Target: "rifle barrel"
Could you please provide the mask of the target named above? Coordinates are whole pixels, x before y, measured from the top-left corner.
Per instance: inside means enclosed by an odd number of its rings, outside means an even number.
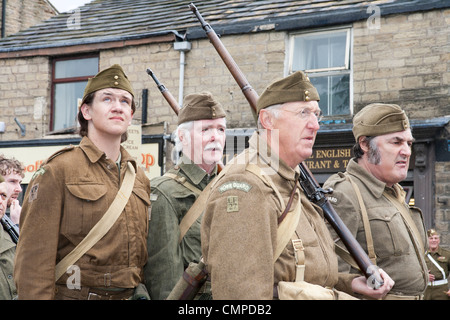
[[[152,77],[156,84],[158,88],[170,106],[176,114],[177,115],[179,114],[180,108],[177,101],[176,100],[167,88],[162,84],[160,82],[153,72],[149,67],[146,72]]]

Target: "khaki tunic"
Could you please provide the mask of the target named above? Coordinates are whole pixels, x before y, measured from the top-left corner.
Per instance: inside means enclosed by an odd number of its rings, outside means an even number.
[[[214,299],[273,299],[273,287],[280,281],[295,281],[295,262],[293,245],[290,241],[274,265],[273,258],[277,243],[277,219],[284,209],[273,189],[252,173],[246,170],[248,162],[256,164],[268,173],[286,204],[299,174],[299,168],[293,169],[274,156],[269,157],[265,152],[258,153],[258,134],[254,133],[249,142],[250,146],[224,169],[226,173],[213,182],[212,192],[209,197],[202,224],[202,251],[211,279],[212,294]],[[342,278],[338,273],[337,258],[334,252],[334,245],[326,226],[320,209],[309,202],[302,192],[301,201],[302,211],[299,223],[296,230],[305,247],[305,281],[323,286],[336,287],[341,290],[349,291],[351,280],[355,277],[344,274]],[[296,196],[291,207],[299,205],[299,200]],[[274,170],[269,170],[268,162]],[[268,145],[261,139],[262,144]]]
[[[152,300],[165,300],[180,278],[190,262],[199,262],[201,256],[200,231],[201,215],[190,228],[179,244],[180,231],[179,224],[194,203],[199,194],[195,192],[168,176],[161,176],[151,180],[152,200],[151,219],[149,223],[148,250],[149,255],[147,264],[144,269],[146,286]],[[216,175],[216,170],[211,176],[195,164],[190,163],[188,158],[182,156],[182,162],[167,172],[185,178],[187,182],[202,191]]]
[[[352,159],[348,165],[346,171],[359,188],[367,211],[370,224],[376,257],[376,265],[383,269],[396,282],[389,294],[421,296],[426,288],[427,270],[422,254],[417,254],[412,240],[399,211],[382,194],[386,190],[395,196],[395,189],[386,187],[385,183],[381,182],[360,166]],[[354,190],[343,174],[339,173],[331,176],[324,184],[324,188],[333,188],[333,192],[328,198],[339,215],[365,251],[367,252],[367,246],[360,206]],[[426,233],[421,212],[418,208],[410,208],[410,212],[425,246],[427,242]],[[343,260],[339,260],[339,270],[343,272],[350,272],[354,273],[358,272]],[[332,236],[337,238],[336,233],[331,229]]]
[[[429,272],[435,276],[435,281],[443,280],[444,279],[448,279],[449,275],[450,265],[450,251],[441,247],[438,247],[438,250],[434,252],[425,252],[425,259]],[[449,300],[450,298],[446,293],[449,289],[449,284],[435,285],[429,283],[425,293],[425,300]],[[444,272],[444,276],[442,273],[433,262],[429,259],[428,254],[432,255],[431,256],[442,269]]]
[[[10,236],[6,230],[0,225],[0,300],[11,300],[17,298],[17,292],[13,277],[14,264],[14,260],[16,249],[16,244],[12,240]]]
[[[55,265],[72,250],[87,234],[105,213],[116,196],[125,174],[126,162],[130,161],[136,169],[136,178],[131,196],[121,215],[106,235],[101,239],[74,264],[80,268],[81,287],[112,288],[133,288],[143,281],[143,267],[147,259],[146,240],[148,229],[148,212],[150,192],[149,180],[128,153],[121,147],[121,165],[120,176],[116,163],[106,158],[105,154],[94,145],[89,138],[84,137],[78,147],[71,147],[50,158],[37,172],[27,188],[21,215],[21,232],[16,254],[15,277],[20,299],[53,299],[55,291]],[[56,282],[65,286],[70,274],[65,274]]]

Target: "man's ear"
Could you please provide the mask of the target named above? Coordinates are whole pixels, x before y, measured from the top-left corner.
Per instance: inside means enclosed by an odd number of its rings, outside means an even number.
[[[81,107],[81,109],[80,109],[85,120],[90,120],[93,118],[90,115],[90,106],[88,106],[85,102]]]
[[[358,141],[360,146],[364,153],[367,153],[369,149],[369,146],[367,142],[366,136],[362,136],[358,138]]]
[[[273,130],[274,126],[273,119],[273,117],[269,110],[261,109],[259,113],[259,120],[263,128],[269,130]]]

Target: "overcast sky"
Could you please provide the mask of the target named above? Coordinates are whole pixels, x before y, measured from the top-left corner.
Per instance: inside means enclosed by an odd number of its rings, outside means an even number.
[[[81,6],[92,1],[93,0],[49,0],[49,1],[60,13],[69,11]]]

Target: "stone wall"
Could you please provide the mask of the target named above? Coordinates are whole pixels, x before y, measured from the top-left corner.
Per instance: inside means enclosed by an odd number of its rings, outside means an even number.
[[[450,22],[450,9],[388,16],[384,17],[381,11],[380,29],[369,29],[365,20],[354,24],[353,64],[354,72],[354,107],[355,113],[368,103],[381,101],[389,103],[397,103],[406,109],[411,118],[424,118],[444,116],[450,114],[450,30],[448,26]]]

